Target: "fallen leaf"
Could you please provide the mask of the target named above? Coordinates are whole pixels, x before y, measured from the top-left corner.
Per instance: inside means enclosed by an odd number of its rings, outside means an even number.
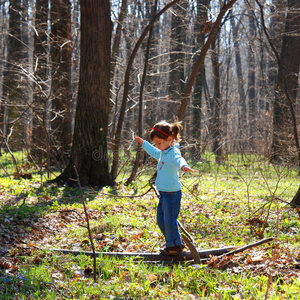
[[[157,278],[157,276],[151,273],[146,275],[145,274],[145,279],[150,281],[151,282],[156,280]]]

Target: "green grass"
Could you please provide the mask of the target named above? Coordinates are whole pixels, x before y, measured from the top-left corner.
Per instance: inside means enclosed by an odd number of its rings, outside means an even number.
[[[299,237],[300,223],[299,213],[288,205],[298,188],[297,170],[283,166],[274,166],[261,157],[230,155],[222,165],[216,165],[211,154],[207,153],[193,167],[196,172],[182,176],[183,194],[180,221],[194,238],[198,248],[204,249],[231,246],[242,246],[266,237],[275,237],[274,242],[251,249],[218,262],[213,259],[202,265],[182,264],[178,265],[152,264],[131,258],[120,259],[103,257],[97,258],[97,281],[92,280],[93,260],[86,256],[63,255],[50,250],[55,248],[84,250],[91,251],[81,200],[79,188],[45,183],[46,176],[39,173],[33,165],[27,164],[22,153],[16,155],[19,165],[26,164],[26,172],[33,174],[33,179],[13,180],[14,168],[9,156],[4,155],[0,160],[5,170],[0,172],[0,248],[0,299],[187,299],[264,299],[267,292],[269,299],[300,299],[299,267],[300,253]],[[84,196],[88,210],[96,251],[157,252],[164,242],[155,221],[157,200],[153,190],[142,197],[127,197],[141,195],[148,190],[148,181],[155,171],[155,165],[145,165],[132,185],[127,187],[123,184],[131,170],[128,162],[118,178],[117,195],[108,187],[98,190],[84,187]],[[259,226],[251,223],[256,219],[260,220]]]

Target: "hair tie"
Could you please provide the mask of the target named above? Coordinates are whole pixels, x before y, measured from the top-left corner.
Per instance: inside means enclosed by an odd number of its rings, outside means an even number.
[[[157,128],[153,127],[152,130],[154,130],[158,131],[168,137],[170,136],[170,135]]]

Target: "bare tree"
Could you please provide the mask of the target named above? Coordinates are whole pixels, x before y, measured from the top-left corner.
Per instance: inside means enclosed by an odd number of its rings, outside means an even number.
[[[295,113],[296,107],[296,101],[298,86],[298,79],[300,64],[300,15],[299,13],[300,5],[299,1],[293,0],[288,0],[288,12],[286,16],[285,32],[283,37],[282,48],[280,58],[278,57],[279,68],[276,83],[276,88],[274,106],[274,116],[273,121],[274,131],[272,147],[272,159],[277,162],[284,161],[291,158],[291,153],[295,151],[291,149],[296,145],[296,153],[299,166],[300,163],[300,152],[297,130],[297,122]]]
[[[174,5],[172,8],[171,29],[170,57],[170,61],[169,65],[170,69],[169,80],[169,95],[170,99],[168,107],[169,112],[174,114],[175,110],[178,105],[176,102],[181,99],[184,91],[184,71],[186,39],[186,33],[187,33],[185,20],[187,7],[187,3],[182,2],[182,3]]]
[[[250,4],[248,9],[249,11],[248,23],[249,33],[248,56],[247,60],[248,62],[248,87],[247,92],[248,96],[249,114],[249,125],[250,133],[249,131],[250,136],[249,137],[250,147],[253,147],[253,140],[255,139],[256,123],[257,112],[256,93],[256,88],[255,84],[256,80],[256,72],[255,49],[256,30],[255,17],[255,11],[254,13],[255,0],[250,0],[249,3]]]
[[[212,112],[211,111],[212,116],[212,120],[211,125],[213,142],[212,146],[212,150],[216,157],[216,163],[220,163],[222,159],[222,155],[221,132],[221,102],[220,79],[220,73],[219,50],[219,34],[216,34],[212,42],[211,47],[212,51],[211,56],[212,60],[213,76],[214,88]]]
[[[48,43],[48,36],[47,32],[48,28],[48,24],[49,0],[36,1],[35,16],[34,44],[33,61],[33,72],[34,78],[33,113],[32,135],[31,146],[31,154],[40,166],[46,156],[48,141],[46,119],[46,109],[47,101],[49,98],[49,88],[50,82],[48,60],[49,62]]]
[[[239,130],[238,128],[239,141],[238,143],[241,150],[243,147],[243,141],[246,140],[247,134],[247,117],[246,98],[244,86],[245,85],[243,73],[241,54],[240,45],[238,34],[241,23],[240,17],[236,25],[235,18],[232,14],[230,20],[232,31],[233,40],[235,59],[235,64],[238,83],[239,105],[238,106],[238,118]]]
[[[108,118],[110,110],[109,97],[110,80],[111,36],[112,29],[110,15],[110,4],[109,0],[85,0],[81,2],[80,10],[81,12],[81,37],[80,72],[78,98],[75,121],[74,135],[71,154],[68,165],[64,171],[57,179],[69,182],[73,178],[77,178],[74,169],[74,165],[78,172],[81,184],[96,186],[112,185],[112,181],[108,167],[107,138],[108,126]]]
[[[67,157],[71,146],[71,132],[72,134],[71,122],[68,112],[70,109],[70,105],[72,97],[71,84],[71,59],[72,55],[71,32],[71,4],[69,0],[51,0],[51,45],[51,77],[52,81],[51,90],[51,103],[52,107],[51,126],[51,144],[55,149],[55,155],[62,161]]]
[[[7,57],[4,69],[3,80],[3,103],[1,109],[1,119],[3,124],[2,131],[3,137],[7,137],[8,134],[13,134],[15,148],[22,147],[22,135],[20,122],[16,122],[20,116],[21,92],[21,88],[20,84],[21,78],[21,69],[20,67],[22,59],[22,51],[23,49],[21,41],[21,19],[20,15],[21,9],[21,0],[11,0],[9,3],[9,25],[7,43]]]
[[[195,146],[193,150],[196,156],[199,152],[199,143],[201,139],[201,132],[202,110],[202,101],[203,95],[205,98],[205,85],[206,79],[205,64],[203,63],[200,68],[195,80],[194,92],[193,97],[193,110],[192,112],[193,116],[193,120],[192,133],[195,140]],[[195,27],[195,31],[197,43],[195,49],[197,53],[195,56],[196,60],[199,56],[199,53],[203,46],[205,42],[205,38],[210,26],[208,18],[208,11],[210,3],[210,0],[197,0],[197,15]]]

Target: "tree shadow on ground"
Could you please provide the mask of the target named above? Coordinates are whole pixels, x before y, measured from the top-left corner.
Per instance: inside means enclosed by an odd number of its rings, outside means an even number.
[[[0,238],[0,246],[3,250],[20,245],[32,244],[48,235],[58,234],[65,226],[63,225],[66,220],[70,223],[68,219],[72,219],[75,223],[79,223],[85,220],[84,212],[77,208],[71,209],[64,209],[64,205],[68,207],[73,204],[77,204],[82,203],[81,191],[77,185],[59,185],[55,183],[47,183],[42,185],[33,183],[27,190],[24,186],[23,191],[14,193],[15,189],[11,187],[8,189],[2,187],[0,191]],[[83,196],[86,202],[93,201],[101,189],[93,189],[85,186],[82,190]],[[26,181],[27,188],[31,181]],[[55,217],[50,217],[51,214]]]

